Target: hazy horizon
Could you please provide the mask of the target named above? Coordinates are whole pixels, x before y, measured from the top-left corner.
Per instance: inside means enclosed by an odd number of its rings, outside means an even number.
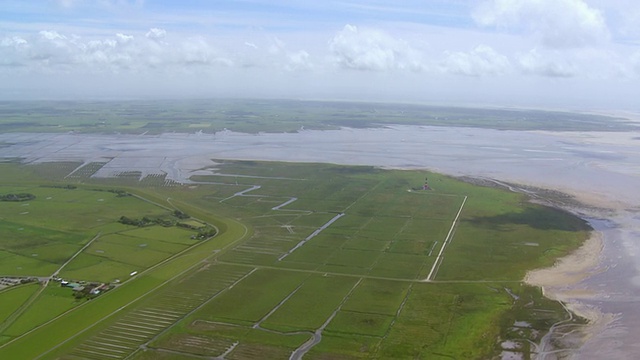
[[[163,0],[46,0],[28,1],[6,0],[0,18],[0,100],[70,100],[175,99],[219,97],[234,98],[274,98],[429,103],[602,110],[640,110],[633,95],[640,90],[640,3],[629,0],[508,0],[404,2],[351,0],[316,3],[283,0],[209,1],[174,2]]]

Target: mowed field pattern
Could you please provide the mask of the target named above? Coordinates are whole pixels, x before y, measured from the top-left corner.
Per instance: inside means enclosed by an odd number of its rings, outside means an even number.
[[[523,297],[527,291],[521,282],[526,269],[548,264],[577,246],[587,233],[584,224],[564,213],[546,215],[546,209],[526,202],[523,196],[489,188],[478,187],[432,173],[412,171],[384,171],[377,168],[227,161],[208,175],[193,177],[194,183],[187,187],[153,187],[142,191],[167,200],[167,205],[195,212],[220,213],[251,226],[251,236],[222,251],[216,251],[187,272],[45,354],[43,358],[82,359],[183,359],[208,358],[241,359],[461,358],[476,358],[502,351],[495,343],[505,329],[504,319],[515,307],[515,295],[537,305],[538,298]],[[96,257],[109,263],[109,254],[117,254],[118,263],[147,268],[190,245],[175,227],[167,232],[150,229],[123,230],[97,239],[76,260],[86,271],[112,279],[115,274],[92,267]],[[432,190],[420,190],[427,175]],[[529,345],[517,350],[529,355]],[[68,274],[81,274],[71,265]],[[136,251],[145,251],[145,257],[136,256]]]

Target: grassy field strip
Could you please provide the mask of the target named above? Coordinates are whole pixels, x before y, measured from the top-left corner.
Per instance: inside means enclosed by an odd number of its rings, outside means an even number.
[[[217,261],[218,264],[233,265],[248,267],[255,267],[259,269],[266,269],[281,270],[293,272],[299,272],[311,274],[340,276],[347,277],[380,280],[400,281],[409,282],[425,282],[421,279],[407,279],[377,276],[356,274],[345,273],[317,270],[293,268],[276,266],[264,265],[258,265],[242,263],[238,263],[225,261]],[[482,282],[480,281],[460,281],[463,282]],[[494,281],[485,281],[488,282],[496,282]],[[435,282],[441,282],[439,281],[432,281]],[[448,280],[443,282],[449,282]]]
[[[92,238],[89,242],[75,253],[51,275],[51,278],[57,276],[63,268],[67,265],[88,247],[102,235],[99,232],[97,235]],[[45,282],[45,286],[49,283],[47,282],[49,281]]]
[[[141,272],[135,277],[117,277],[126,281],[116,290],[85,303],[49,324],[8,346],[0,346],[1,359],[116,359],[139,360],[208,358],[253,360],[301,357],[313,359],[382,358],[486,358],[503,350],[527,358],[533,345],[549,326],[565,319],[545,314],[540,320],[540,294],[524,286],[516,272],[536,262],[528,259],[535,255],[551,258],[567,247],[563,241],[579,241],[581,226],[525,203],[519,195],[504,194],[493,188],[478,188],[443,177],[429,175],[436,191],[407,193],[408,188],[423,181],[424,173],[380,170],[366,167],[347,168],[319,164],[317,171],[301,165],[247,162],[228,162],[237,168],[226,173],[254,174],[265,180],[254,180],[252,176],[218,178],[232,186],[195,185],[182,188],[141,181],[140,172],[122,174],[123,182],[112,182],[116,188],[90,190],[142,195],[102,200],[103,193],[87,194],[59,189],[14,187],[7,192],[30,191],[41,200],[87,204],[87,216],[82,213],[70,219],[69,228],[87,228],[74,247],[47,247],[38,243],[38,230],[29,230],[34,244],[20,255],[36,254],[58,261],[42,273],[49,275],[97,233],[103,234],[92,246],[80,252],[107,254],[122,250],[123,260]],[[122,231],[122,225],[102,222],[120,216],[134,217],[179,210],[216,225],[220,235],[204,244],[187,240],[187,235],[163,227]],[[63,312],[54,310],[48,291],[66,289],[49,287],[25,314],[41,314],[42,320],[31,325],[25,316],[7,332],[17,337]],[[59,274],[86,267],[75,275],[92,278],[100,272],[81,254]],[[7,244],[13,246],[27,235],[15,225],[0,225],[0,232],[9,234]],[[49,219],[35,212],[34,204],[28,209],[56,230],[63,219],[53,211]],[[25,205],[11,205],[7,214],[27,223],[29,219],[19,214]],[[168,255],[190,251],[150,271],[146,271],[163,261],[161,252]],[[520,347],[512,351],[490,339],[514,340]],[[110,206],[108,215],[98,215],[94,202]],[[69,241],[61,231],[52,234],[51,239]],[[287,182],[268,175],[309,180]],[[130,251],[145,249],[144,259]],[[38,170],[49,176],[54,167]],[[113,271],[127,270],[114,262]],[[69,163],[66,174],[79,166]],[[199,244],[188,250],[180,246]],[[11,269],[19,264],[2,264]],[[88,221],[98,217],[98,225]]]
[[[169,211],[175,210],[174,209],[165,205],[151,200],[142,196],[138,195],[134,193],[130,193],[131,195],[132,196],[143,201],[154,205]],[[169,201],[170,198],[167,198],[167,203],[168,201],[170,205],[171,204]]]
[[[307,181],[307,179],[301,178],[278,177],[252,175],[234,174],[214,173],[210,176],[231,177],[243,178],[256,179],[279,180],[298,181]]]
[[[408,218],[402,226],[394,235],[391,241],[388,243],[387,248],[391,248],[393,244],[399,237],[406,228],[408,224],[412,221],[412,218]],[[382,257],[383,252],[380,252],[377,257],[375,261],[368,267],[368,272],[371,272],[376,266],[379,262]],[[362,229],[358,229],[358,233],[360,230]]]
[[[322,325],[320,328],[316,329],[314,333],[312,338],[307,342],[302,345],[292,353],[289,359],[292,360],[301,360],[304,355],[313,347],[319,343],[322,339],[322,333],[324,330],[334,318],[341,309],[344,304],[349,298],[356,288],[359,286],[363,279],[361,277],[353,286],[350,290],[344,297],[341,302],[338,306]]]
[[[301,241],[289,251],[278,258],[278,261],[281,261],[303,245],[310,240],[319,234],[331,225],[341,217],[345,216],[345,213],[340,213],[332,218],[326,223],[316,230],[311,234]]]
[[[46,289],[46,285],[41,285],[39,289],[29,297],[27,301],[26,301],[18,308],[14,312],[8,316],[6,320],[2,322],[2,326],[0,326],[0,334],[6,330],[26,311],[37,299],[44,291]]]
[[[240,196],[250,196],[248,195],[244,195],[248,192],[256,190],[261,188],[261,186],[259,185],[254,185],[249,188],[236,193],[230,196],[219,201],[219,203],[222,203],[235,197]]]
[[[53,277],[57,276],[60,271],[75,258],[85,249],[89,246],[96,240],[100,237],[100,233],[95,236],[89,242],[74,254],[49,277],[44,283],[39,290],[34,293],[25,303],[14,312],[4,321],[0,327],[0,333],[4,332],[8,328],[31,306],[44,291],[49,283],[49,280]]]
[[[447,235],[444,240],[439,252],[429,273],[425,281],[432,281],[435,276],[437,272],[437,269],[442,260],[442,256],[447,243],[451,241],[451,236],[456,225],[462,210],[465,204],[468,197],[466,195],[454,219]]]
[[[257,322],[251,328],[258,329],[269,331],[271,331],[267,329],[263,329],[260,325],[266,320],[274,313],[285,303],[297,292],[301,289],[300,288],[304,285],[304,281],[290,293],[279,303]]]
[[[51,352],[60,347],[84,333],[111,316],[119,312],[138,301],[149,294],[159,289],[166,284],[190,271],[199,265],[200,261],[190,262],[190,265],[185,269],[158,284],[156,284],[134,299],[127,302],[107,314],[102,315],[99,319],[87,324],[87,326],[73,335],[60,342],[57,342],[55,346],[47,347],[48,351],[31,356],[34,358],[41,358]],[[57,321],[68,315],[74,315],[78,311],[97,302],[88,302],[61,315],[0,346],[0,350],[7,348],[11,344],[17,343],[20,341],[26,341],[26,337],[37,332],[42,332],[45,327],[51,326],[64,325]],[[156,269],[161,270],[161,266],[189,255],[185,253],[208,243],[207,240],[187,249],[167,259],[140,273],[136,278],[140,281],[143,276],[149,274]],[[235,245],[246,237],[249,232],[248,228],[242,223],[238,223],[243,228],[243,233],[218,251],[221,252]],[[100,300],[112,297],[119,293],[117,290],[103,295]],[[132,282],[122,283],[121,288],[133,283]],[[152,200],[146,201],[156,204]],[[209,258],[211,253],[207,252]]]
[[[150,304],[145,304],[126,313],[120,318],[86,339],[74,346],[70,353],[84,357],[97,352],[103,356],[111,358],[124,358],[143,347],[157,335],[178,322],[192,310],[202,303],[204,299],[214,297],[236,282],[238,276],[244,277],[246,273],[222,272],[220,280],[227,282],[221,284],[223,288],[216,286],[217,282],[213,281],[209,287],[200,286],[197,290],[179,292],[166,290],[158,295]]]
[[[243,276],[232,283],[225,288],[219,291],[196,307],[191,310],[180,317],[175,319],[172,319],[172,323],[166,327],[149,339],[144,343],[140,345],[138,349],[128,355],[125,359],[127,359],[135,355],[135,353],[148,347],[150,343],[154,341],[172,328],[181,321],[186,318],[190,316],[204,307],[208,304],[226,291],[231,289],[259,269],[254,268]]]
[[[133,304],[141,300],[142,298],[159,289],[168,283],[178,278],[199,265],[198,261],[188,268],[156,286],[152,288],[143,294],[127,303],[121,306],[85,328],[69,338],[37,356],[36,359],[42,358],[52,351],[72,340],[114,315],[122,311]],[[82,307],[82,305],[80,306],[62,314],[55,318],[35,328],[10,342],[3,345],[0,349],[11,343],[24,337],[64,317],[64,316],[74,312]],[[192,247],[163,261],[139,274],[138,273],[138,278],[148,274],[154,269],[175,259],[182,255],[185,252],[194,248]],[[126,284],[133,284],[132,280],[128,280]],[[83,305],[90,304],[88,302]]]
[[[379,181],[376,185],[372,187],[358,198],[355,200],[345,208],[344,208],[343,212],[345,212],[355,205],[358,202],[376,190],[379,186],[383,184],[383,181]]]

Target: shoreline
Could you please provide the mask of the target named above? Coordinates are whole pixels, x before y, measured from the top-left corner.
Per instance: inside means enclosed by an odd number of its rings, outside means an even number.
[[[573,314],[586,320],[586,324],[572,327],[570,331],[560,330],[554,325],[537,346],[541,351],[535,355],[535,359],[547,359],[549,354],[553,360],[559,358],[577,359],[589,340],[607,331],[620,315],[605,312],[597,306],[588,304],[584,301],[596,299],[598,293],[583,283],[593,276],[608,270],[602,266],[605,245],[603,232],[599,230],[594,217],[587,213],[593,213],[610,215],[624,207],[620,204],[594,194],[577,193],[567,189],[555,189],[532,187],[525,185],[500,184],[495,182],[500,185],[507,185],[509,190],[522,192],[529,196],[530,201],[569,212],[587,222],[591,228],[588,238],[576,249],[567,255],[557,259],[552,266],[529,270],[523,279],[523,283],[540,288],[544,297],[562,303],[571,318]],[[562,352],[563,356],[555,357],[555,352]]]
[[[541,288],[543,296],[561,303],[567,311],[586,320],[586,324],[572,327],[570,331],[557,331],[555,326],[549,329],[549,333],[544,336],[538,346],[542,351],[536,354],[536,359],[547,359],[547,356],[560,351],[565,352],[564,358],[574,359],[579,357],[582,349],[591,338],[603,333],[618,319],[618,315],[604,312],[596,306],[586,304],[582,300],[592,299],[596,296],[595,292],[587,289],[580,284],[592,276],[606,270],[599,267],[604,247],[603,234],[595,228],[588,239],[577,249],[568,255],[557,260],[553,266],[528,271],[523,280],[525,284]]]
[[[139,164],[127,162],[134,157],[146,159],[144,171],[150,173],[155,171],[176,179],[183,178],[203,164],[208,165],[216,158],[247,160],[309,162],[324,162],[348,165],[368,165],[386,168],[432,171],[458,178],[465,176],[479,185],[497,186],[526,194],[533,201],[567,211],[590,222],[593,228],[606,236],[606,246],[595,248],[597,263],[592,265],[603,273],[591,272],[597,280],[586,279],[562,286],[546,285],[545,294],[565,291],[563,296],[576,308],[585,303],[619,317],[617,329],[631,334],[640,322],[637,306],[628,301],[629,297],[640,296],[631,285],[621,282],[636,274],[638,285],[640,280],[636,266],[640,266],[634,254],[640,253],[640,247],[635,241],[640,218],[636,215],[639,211],[640,195],[636,192],[638,155],[636,151],[637,133],[607,133],[573,134],[549,132],[501,132],[493,130],[438,127],[400,127],[392,129],[333,131],[306,131],[295,134],[280,134],[246,135],[231,133],[216,137],[208,136],[175,135],[168,138],[152,137],[124,137],[115,142],[111,136],[96,136],[82,142],[72,135],[56,135],[50,138],[24,134],[17,140],[13,136],[9,139],[19,145],[8,147],[5,157],[26,157],[29,162],[45,162],[59,160],[64,157],[98,159],[116,156],[96,175],[103,177],[123,171]],[[633,354],[640,350],[632,335],[618,334],[610,337],[611,328],[596,328],[594,322],[585,332],[597,333],[584,347],[568,346],[572,353],[595,359],[607,357],[599,354]],[[167,142],[175,143],[176,151],[153,162],[166,147]],[[377,146],[383,141],[390,145],[383,152]],[[615,145],[620,138],[628,140],[622,146]],[[577,311],[589,312],[594,309],[578,308]],[[74,146],[68,147],[67,140],[75,141]],[[290,149],[299,149],[292,157]],[[611,269],[615,270],[614,274],[605,276]],[[333,138],[326,142],[327,132]]]
[[[586,320],[587,324],[574,326],[569,333],[559,332],[554,324],[536,347],[542,351],[534,354],[536,359],[547,359],[547,355],[552,355],[564,351],[562,358],[577,358],[582,348],[590,338],[602,333],[618,319],[618,315],[604,312],[595,306],[586,304],[582,300],[594,299],[597,294],[581,283],[606,269],[601,267],[605,245],[603,233],[594,222],[595,218],[588,215],[583,212],[615,212],[619,205],[592,195],[522,184],[512,183],[484,177],[463,176],[456,178],[475,185],[501,188],[514,192],[525,194],[531,202],[569,212],[587,222],[591,228],[588,238],[576,249],[567,255],[559,258],[551,266],[529,270],[522,281],[529,286],[539,287],[544,297],[561,303],[572,318],[573,314]],[[563,321],[555,325],[560,325]]]

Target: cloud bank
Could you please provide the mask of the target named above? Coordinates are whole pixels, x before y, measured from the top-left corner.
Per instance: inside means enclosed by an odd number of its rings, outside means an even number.
[[[334,98],[373,100],[479,102],[496,100],[525,104],[533,99],[558,101],[571,89],[574,103],[609,105],[593,94],[606,91],[608,102],[634,107],[635,101],[628,95],[640,91],[640,28],[634,19],[640,18],[640,3],[630,0],[483,0],[477,2],[415,1],[404,2],[400,11],[391,11],[396,4],[382,0],[371,3],[363,1],[314,3],[275,1],[232,2],[219,7],[191,2],[181,4],[111,0],[98,2],[74,0],[24,2],[7,0],[0,22],[0,99],[31,97],[192,96],[252,96]],[[36,23],[22,19],[37,18],[45,19]]]

